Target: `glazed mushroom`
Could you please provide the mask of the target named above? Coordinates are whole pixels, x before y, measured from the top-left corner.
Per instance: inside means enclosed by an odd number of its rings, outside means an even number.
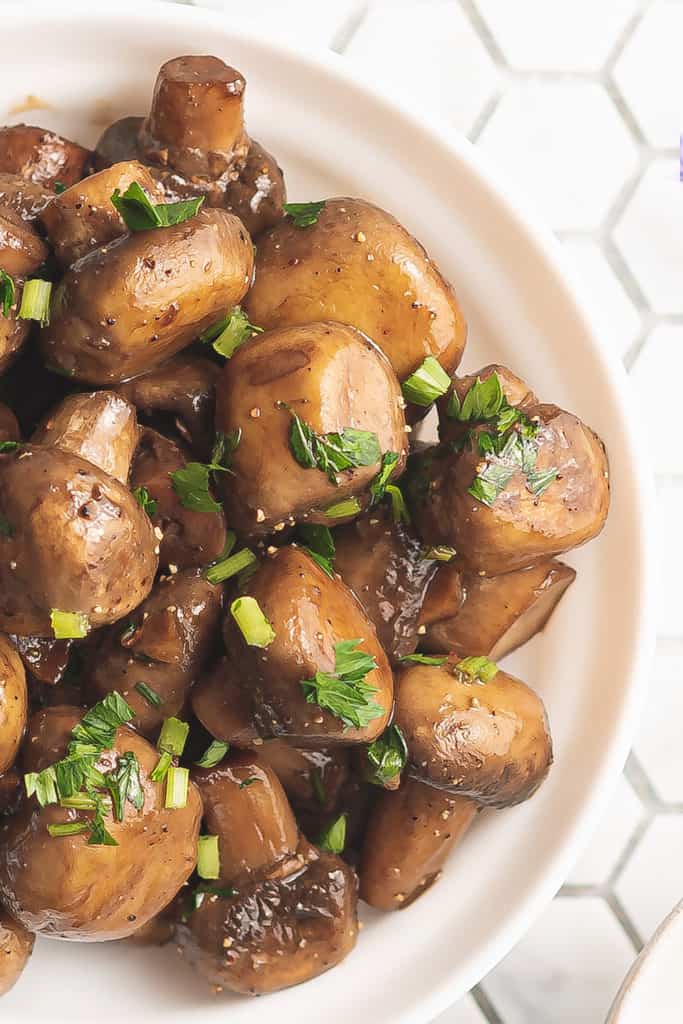
[[[446,394],[438,400],[437,405],[439,417],[439,437],[441,441],[459,441],[467,431],[471,421],[458,419],[453,414],[454,393],[459,407],[466,397],[476,383],[486,382],[495,375],[498,379],[501,393],[507,404],[513,407],[523,409],[538,402],[537,398],[530,389],[527,383],[502,364],[489,364],[476,373],[454,378]]]
[[[249,235],[237,218],[221,210],[201,209],[194,217],[172,226],[133,232],[92,251],[69,269],[53,294],[50,325],[41,331],[42,354],[47,364],[63,373],[96,384],[115,384],[148,370],[189,345],[204,330],[242,299],[252,279],[253,249]]]
[[[300,867],[302,862],[298,853],[299,833],[297,824],[281,783],[273,769],[251,752],[232,753],[214,768],[192,768],[192,778],[202,798],[206,833],[218,836],[220,873],[215,883],[220,887],[234,884],[237,888],[255,877],[278,870],[287,873],[293,867]]]
[[[36,681],[54,687],[61,682],[69,665],[73,640],[57,640],[44,637],[10,635],[10,639],[21,659],[25,668]]]
[[[16,359],[28,336],[30,328],[30,321],[17,318],[21,304],[24,278],[35,271],[44,261],[48,254],[48,249],[31,224],[23,220],[20,215],[9,207],[0,207],[0,268],[12,278],[14,289],[14,299],[6,315],[0,307],[0,373],[4,372]]]
[[[274,156],[255,140],[251,139],[246,159],[242,165],[237,165],[228,173],[214,177],[192,176],[187,178],[169,165],[167,169],[151,163],[148,170],[169,201],[175,202],[197,195],[203,195],[207,206],[222,207],[238,216],[253,238],[282,218],[286,193],[283,173]],[[140,134],[144,119],[140,117],[126,117],[115,122],[106,129],[96,145],[93,160],[94,169],[103,169],[119,161],[145,159],[139,143]]]
[[[64,808],[53,802],[41,808],[35,795],[25,800],[19,812],[0,825],[0,897],[14,917],[32,931],[46,936],[83,941],[101,941],[127,937],[161,911],[173,898],[194,869],[202,805],[196,787],[190,782],[184,807],[166,808],[164,785],[149,778],[158,761],[158,752],[145,740],[124,725],[116,731],[113,746],[104,750],[97,761],[98,769],[107,774],[134,758],[143,802],[137,807],[128,799],[122,800],[121,821],[108,814],[103,823],[117,845],[91,844],[94,811]],[[51,708],[40,712],[30,721],[23,766],[27,772],[40,772],[64,756],[72,730],[84,716],[80,708]],[[48,826],[80,825],[84,832],[51,835]]]
[[[155,86],[150,113],[140,129],[139,148],[144,160],[173,170],[189,178],[194,176],[216,178],[226,175],[244,162],[249,147],[243,120],[243,96],[246,82],[240,73],[214,56],[181,56],[168,61],[160,68]]]
[[[360,895],[365,902],[381,910],[399,910],[405,908],[437,881],[447,857],[465,835],[479,808],[473,800],[444,791],[414,779],[406,779],[396,792],[380,792],[371,810],[359,867]]]
[[[354,325],[376,343],[388,357],[399,380],[403,381],[431,354],[449,375],[457,368],[465,345],[466,325],[453,290],[419,244],[391,215],[364,200],[348,198],[327,199],[315,224],[300,229],[291,217],[286,217],[259,237],[255,283],[244,303],[251,322],[269,330],[328,318]]]
[[[209,360],[190,353],[183,353],[166,361],[160,366],[140,376],[120,384],[117,390],[135,405],[141,415],[154,418],[157,413],[168,414],[172,417],[175,428],[192,447],[197,457],[208,460],[214,441],[215,386],[220,373],[219,367]]]
[[[0,776],[13,767],[26,728],[28,700],[25,672],[22,662],[9,638],[0,633]]]
[[[126,615],[146,597],[151,588],[157,566],[158,544],[150,520],[126,486],[84,458],[55,446],[27,444],[12,452],[0,456],[0,516],[6,527],[0,534],[0,628],[19,635],[53,636],[52,611],[74,614],[84,629],[112,623]]]
[[[152,202],[162,202],[162,193],[157,188],[148,170],[135,160],[116,164],[109,168],[89,176],[56,196],[43,212],[41,219],[56,258],[62,267],[67,267],[94,249],[127,233],[127,227],[111,199],[116,189],[123,194],[133,182],[137,182]]]
[[[447,650],[463,657],[470,654],[487,656],[496,662],[525,643],[544,628],[561,598],[576,577],[575,570],[554,558],[527,568],[490,578],[469,574],[462,577],[456,566],[450,564],[442,566],[428,589],[421,614],[425,632],[420,639],[420,649],[435,653]]]
[[[336,552],[334,565],[344,581],[358,598],[376,629],[379,641],[392,660],[397,661],[415,651],[418,641],[418,620],[425,595],[438,563],[425,557],[425,550],[407,527],[395,521],[391,511],[385,504],[333,533]]]
[[[300,837],[285,796],[273,772],[251,755],[234,755],[216,768],[193,773],[203,796],[207,829],[218,837],[221,873],[213,892],[197,890],[193,907],[177,925],[176,937],[180,953],[211,984],[227,990],[253,995],[276,991],[309,980],[339,963],[354,947],[358,928],[356,916],[357,881],[351,869],[337,856],[317,850]],[[231,888],[234,880],[240,888]]]
[[[248,749],[259,743],[263,744],[251,716],[251,704],[248,691],[240,685],[238,670],[229,658],[222,657],[204,673],[192,689],[190,697],[192,709],[199,722],[216,740],[241,749]]]
[[[222,605],[222,588],[207,581],[198,570],[186,570],[160,580],[145,601],[122,622],[102,632],[91,650],[86,686],[92,702],[118,690],[136,714],[131,725],[145,736],[155,736],[164,719],[179,714],[183,709],[190,689],[214,649]]]
[[[530,797],[545,778],[552,761],[552,747],[545,709],[541,700],[526,684],[499,669],[490,661],[480,670],[477,660],[444,658],[443,665],[413,665],[402,670],[397,677],[395,721],[403,733],[408,749],[410,774],[417,779],[491,807],[503,807],[518,803]]]
[[[331,578],[301,549],[293,545],[278,549],[260,565],[257,572],[246,582],[240,596],[232,603],[224,624],[224,638],[229,655],[239,667],[238,681],[251,704],[251,717],[262,737],[286,737],[297,745],[315,745],[367,743],[377,738],[387,723],[392,707],[392,675],[388,660],[363,609],[339,578]],[[255,646],[242,616],[243,611],[265,618],[264,634]],[[356,682],[345,682],[339,699],[339,686],[318,674],[354,675],[358,657],[366,670]],[[345,650],[351,641],[358,641],[357,653],[347,671]]]
[[[0,907],[0,997],[8,993],[16,983],[23,972],[31,956],[35,940],[35,936]]]
[[[47,206],[55,197],[54,190],[27,180],[19,174],[0,172],[0,206],[9,208],[20,215],[24,220],[32,222],[38,219]]]
[[[47,259],[48,249],[31,224],[24,220],[19,213],[7,207],[0,207],[0,267],[10,276],[22,279],[35,271]]]
[[[229,524],[239,531],[260,535],[301,519],[333,526],[351,517],[360,509],[359,497],[366,498],[386,452],[397,456],[394,474],[399,475],[405,462],[405,425],[399,386],[388,362],[378,349],[355,329],[332,321],[266,332],[242,345],[226,363],[217,385],[216,429],[227,436],[239,432],[239,443],[231,458],[232,475],[223,474],[223,497]],[[335,446],[343,448],[348,468],[335,472],[318,457],[317,462],[298,446],[298,433],[310,429]]]
[[[144,488],[152,503],[147,506],[152,523],[163,535],[160,543],[159,564],[164,568],[182,569],[208,565],[219,558],[225,547],[226,539],[225,517],[221,508],[211,511],[197,511],[183,505],[173,486],[170,474],[182,469],[190,458],[174,442],[147,427],[143,432],[132,466],[130,484],[133,489]]]
[[[58,183],[67,187],[84,178],[90,153],[87,149],[57,134],[39,127],[21,124],[0,128],[0,172],[15,174],[36,185],[53,186]]]
[[[459,453],[446,446],[415,456],[408,491],[417,532],[425,544],[450,546],[456,550],[458,566],[487,577],[509,572],[549,559],[593,539],[603,528],[609,508],[608,466],[604,448],[597,435],[572,414],[551,405],[532,405],[525,409],[526,419],[521,429],[514,425],[502,434],[485,424],[472,426],[467,442]]]
[[[0,402],[0,442],[11,442],[20,441],[21,435],[19,425],[16,417],[10,408]]]
[[[127,483],[133,454],[136,448],[139,434],[135,410],[131,404],[118,394],[108,391],[100,391],[87,394],[74,394],[64,399],[33,433],[32,443],[43,446],[50,445],[83,458],[123,484]]]

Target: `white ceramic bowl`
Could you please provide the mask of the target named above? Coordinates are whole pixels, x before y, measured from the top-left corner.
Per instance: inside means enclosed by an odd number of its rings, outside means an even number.
[[[683,902],[676,906],[660,925],[638,957],[626,977],[611,1009],[606,1024],[680,1024],[683,1004],[683,973],[680,966],[683,961]]]
[[[46,8],[3,6],[2,120],[27,120],[54,128],[90,144],[113,117],[146,112],[157,67],[171,55],[214,52],[246,73],[248,129],[276,153],[285,170],[291,199],[308,200],[335,194],[361,195],[389,209],[421,240],[455,284],[471,328],[464,366],[469,371],[494,360],[511,365],[541,396],[577,412],[600,433],[609,448],[614,503],[608,527],[598,541],[569,557],[580,573],[545,634],[511,659],[509,666],[540,691],[547,703],[555,741],[555,765],[538,795],[520,808],[484,816],[451,860],[439,885],[402,913],[382,916],[366,912],[357,949],[342,966],[305,986],[257,1001],[213,997],[169,949],[149,952],[119,944],[82,945],[40,940],[25,976],[0,1007],[3,1024],[84,1021],[207,1024],[228,1016],[233,1024],[382,1022],[424,1024],[477,982],[512,947],[555,891],[577,856],[623,764],[645,684],[648,655],[650,487],[625,374],[590,331],[557,243],[515,199],[469,143],[401,108],[333,56],[303,55],[236,29],[233,17],[179,6],[84,5],[63,0]],[[49,102],[49,110],[10,114],[30,93]]]

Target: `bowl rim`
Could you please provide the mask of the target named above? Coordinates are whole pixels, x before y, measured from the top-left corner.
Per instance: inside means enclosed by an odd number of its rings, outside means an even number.
[[[33,25],[36,31],[45,32],[49,23],[89,22],[96,33],[113,20],[120,22],[123,14],[141,31],[153,31],[162,9],[165,25],[179,30],[199,20],[217,32],[217,43],[231,39],[259,48],[263,52],[298,62],[309,72],[333,78],[340,87],[369,98],[380,111],[409,133],[423,134],[434,147],[439,147],[478,181],[492,203],[502,204],[507,217],[551,272],[561,295],[571,307],[594,357],[605,374],[628,446],[634,454],[630,467],[636,485],[630,497],[637,510],[639,548],[636,554],[639,580],[637,630],[631,641],[631,669],[598,778],[560,847],[548,859],[535,880],[527,884],[527,896],[522,907],[508,917],[466,965],[453,965],[440,984],[407,1006],[393,1024],[422,1024],[432,1020],[478,983],[516,945],[557,892],[590,839],[623,768],[647,693],[649,669],[655,641],[654,599],[657,576],[654,478],[626,371],[614,351],[600,342],[582,299],[583,288],[558,239],[525,197],[519,196],[487,155],[439,116],[406,96],[397,97],[384,82],[363,80],[359,67],[348,58],[316,45],[304,47],[289,40],[273,39],[237,11],[219,10],[191,6],[167,0],[149,0],[144,6],[131,0],[120,0],[115,9],[79,0],[61,0],[58,7],[46,0],[24,4],[11,0],[3,5],[3,23],[11,30],[13,21],[23,28]]]
[[[606,1024],[619,1024],[623,1011],[629,1011],[632,997],[638,999],[643,992],[647,995],[647,986],[652,985],[653,979],[649,975],[659,951],[673,939],[680,939],[683,934],[683,900],[675,906],[661,922],[633,962],[620,987],[608,1014]],[[646,989],[641,988],[644,981]]]

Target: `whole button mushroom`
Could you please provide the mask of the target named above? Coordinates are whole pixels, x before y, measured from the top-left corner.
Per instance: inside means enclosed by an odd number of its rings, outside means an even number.
[[[466,336],[466,324],[454,292],[420,244],[390,214],[359,198],[333,198],[325,201],[315,223],[300,228],[293,217],[285,217],[259,237],[254,285],[244,303],[251,322],[269,330],[329,318],[357,327],[384,351],[400,381],[404,381],[430,355],[437,359],[444,371],[450,375],[460,363]]]
[[[68,397],[38,432],[42,440],[54,440],[55,444],[28,444],[0,456],[0,517],[6,525],[0,536],[0,628],[22,636],[53,636],[53,611],[77,617],[81,636],[88,628],[113,623],[136,607],[149,594],[157,568],[158,540],[148,517],[124,482],[137,435],[134,410],[122,397],[109,393]],[[121,481],[100,467],[98,463],[120,476]]]
[[[399,790],[381,792],[372,808],[364,840],[359,870],[361,899],[380,910],[398,910],[406,907],[430,887],[438,878],[446,859],[467,831],[479,808],[473,800],[444,791],[414,779],[405,779]]]
[[[89,394],[76,394],[66,397],[37,428],[32,437],[32,444],[52,445],[85,459],[122,483],[127,484],[133,454],[137,446],[139,433],[135,411],[131,403],[116,393],[108,391],[100,391]]]
[[[111,201],[112,195],[117,188],[123,194],[133,182],[137,182],[152,202],[160,202],[162,196],[148,170],[136,161],[118,163],[107,169],[91,175],[57,195],[42,214],[41,220],[56,257],[62,267],[66,267],[99,246],[125,234],[127,230],[126,224]]]
[[[387,656],[378,641],[375,630],[356,598],[337,577],[331,578],[301,549],[293,545],[281,548],[263,562],[247,582],[225,618],[224,631],[225,646],[238,669],[237,679],[251,705],[251,716],[262,737],[284,736],[300,746],[370,743],[384,730],[392,709],[393,679]],[[246,607],[265,621],[265,638],[253,637],[239,612]]]
[[[360,498],[365,499],[387,453],[395,456],[394,475],[399,476],[405,462],[406,440],[402,398],[396,378],[383,354],[356,329],[331,321],[265,332],[240,346],[224,367],[216,389],[216,429],[226,435],[239,435],[239,443],[231,457],[231,474],[220,474],[227,520],[238,531],[260,535],[282,528],[283,523],[302,520],[333,525],[353,517],[361,508]],[[300,434],[313,431],[321,440],[316,458],[299,444]],[[337,464],[346,467],[335,472],[327,457],[336,457],[332,449],[341,447],[348,458]]]
[[[35,794],[25,800],[18,813],[0,825],[0,897],[14,917],[32,931],[45,936],[82,941],[102,941],[127,937],[165,908],[194,870],[202,804],[195,786],[190,782],[183,807],[167,807],[164,784],[149,777],[160,759],[157,750],[125,725],[116,730],[113,744],[102,752],[96,764],[104,774],[120,768],[122,758],[129,770],[132,758],[142,798],[135,804],[124,798],[119,821],[110,814],[104,817],[104,826],[115,843],[92,842],[93,810],[67,808],[53,802],[41,807]],[[82,708],[47,708],[31,719],[23,767],[29,772],[40,772],[64,756],[74,727],[84,718]]]
[[[164,719],[181,713],[192,686],[215,647],[222,606],[222,587],[211,584],[198,570],[190,569],[159,580],[147,599],[123,622],[101,632],[91,651],[89,670],[86,674],[86,691],[90,699],[98,700],[115,690],[121,694],[136,714],[131,725],[146,736],[155,737]]]
[[[173,486],[171,475],[184,467],[190,459],[179,446],[168,438],[148,428],[142,431],[141,440],[132,465],[130,484],[133,489],[143,488],[151,500],[146,507],[152,523],[162,531],[159,559],[160,566],[166,568],[170,566],[181,569],[204,566],[219,558],[225,547],[226,537],[225,517],[220,506],[213,511],[198,511],[183,505]]]
[[[444,655],[441,664],[416,664],[402,670],[397,677],[395,722],[401,730],[408,748],[409,772],[417,779],[491,807],[509,806],[529,798],[544,780],[552,762],[552,746],[545,709],[541,698],[524,683],[499,669],[485,658],[450,659]]]
[[[67,271],[53,294],[50,325],[41,330],[41,348],[46,363],[59,371],[94,384],[115,384],[142,373],[183,349],[242,299],[252,280],[253,248],[249,235],[239,219],[221,210],[202,209],[194,216],[170,226],[135,231],[89,252]]]
[[[339,963],[354,947],[357,936],[357,880],[352,870],[336,855],[317,850],[300,836],[283,790],[272,770],[253,754],[232,754],[214,769],[192,771],[202,795],[207,833],[216,837],[219,857],[217,882],[196,889],[189,910],[181,916],[175,931],[180,954],[211,984],[231,991],[253,995],[276,991],[312,979]]]

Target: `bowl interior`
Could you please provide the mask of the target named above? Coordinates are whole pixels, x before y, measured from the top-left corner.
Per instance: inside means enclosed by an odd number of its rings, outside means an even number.
[[[2,1021],[17,1024],[26,1018],[56,1022],[137,1020],[205,1024],[229,1014],[233,1023],[296,1019],[299,1024],[340,1024],[347,1021],[425,1022],[474,984],[508,950],[559,885],[624,758],[634,721],[644,653],[646,569],[644,529],[647,486],[628,414],[625,377],[598,348],[570,290],[554,243],[521,215],[466,143],[447,141],[373,92],[332,61],[299,56],[237,31],[226,16],[171,6],[99,10],[66,2],[51,10],[2,8],[8,46],[0,69],[5,121],[26,121],[58,129],[85,143],[93,143],[104,126],[118,116],[146,112],[158,64],[179,53],[212,52],[237,65],[247,77],[248,130],[277,154],[286,174],[291,200],[307,200],[335,194],[360,195],[386,207],[414,232],[453,281],[471,326],[463,368],[469,371],[493,360],[508,364],[543,398],[576,411],[604,437],[611,460],[614,509],[599,541],[567,558],[580,573],[545,633],[505,664],[541,692],[547,704],[555,742],[555,766],[540,793],[518,809],[484,815],[451,860],[439,884],[401,914],[382,916],[367,912],[357,949],[342,966],[304,987],[256,1001],[213,996],[176,957],[173,948],[149,951],[114,942],[74,947],[66,942],[40,941],[24,978],[2,1004]],[[37,97],[45,109],[19,111],[28,96]]]

